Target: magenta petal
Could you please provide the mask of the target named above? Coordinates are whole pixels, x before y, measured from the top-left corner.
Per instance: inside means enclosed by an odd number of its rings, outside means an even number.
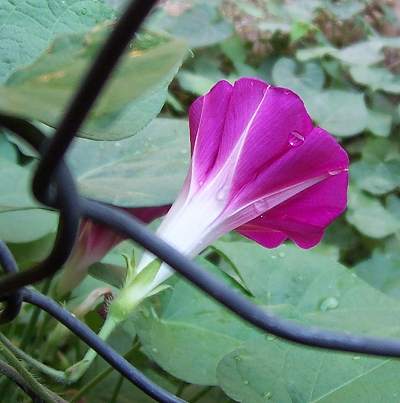
[[[288,236],[291,239],[302,248],[309,248],[316,245],[321,239],[324,232],[324,228],[328,225],[340,214],[344,211],[346,204],[347,197],[346,193],[348,180],[348,175],[347,170],[343,172],[327,178],[272,209],[259,217],[239,227],[237,231],[249,238],[267,247],[275,247],[282,243]]]
[[[258,170],[256,176],[252,181],[242,184],[240,192],[237,192],[236,198],[233,202],[234,205],[238,204],[243,205],[261,199],[266,203],[265,210],[274,207],[276,203],[284,201],[284,200],[279,201],[279,195],[286,189],[299,184],[307,182],[319,177],[329,176],[329,173],[336,173],[348,168],[349,160],[347,154],[330,134],[319,127],[315,127],[305,138],[304,143],[297,147],[290,147],[275,161]],[[345,185],[342,190],[346,191],[347,185]]]
[[[232,91],[232,85],[225,81],[221,81],[213,87],[207,95],[196,100],[192,105],[189,112],[189,117],[190,135],[192,154],[192,185],[196,187],[204,182],[210,170],[213,166],[217,155],[225,121],[227,111]]]
[[[286,89],[270,86],[260,80],[244,78],[235,83],[230,105],[227,115],[225,128],[216,165],[217,168],[223,165],[226,160],[233,157],[237,159],[233,186],[238,188],[252,180],[259,170],[275,161],[286,151],[290,148],[288,138],[292,132],[296,131],[305,137],[312,129],[312,122],[300,98],[292,92]]]

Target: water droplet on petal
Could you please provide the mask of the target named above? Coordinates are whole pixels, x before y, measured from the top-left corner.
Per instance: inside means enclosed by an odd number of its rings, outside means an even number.
[[[266,199],[262,199],[255,201],[253,206],[254,206],[255,211],[260,214],[265,212],[269,209],[269,205]]]
[[[275,255],[271,255],[272,260],[273,259],[276,259],[277,256]]]
[[[337,307],[339,303],[337,299],[335,297],[331,296],[326,298],[325,298],[320,302],[319,307],[321,311],[325,311],[336,308]]]
[[[291,146],[293,147],[297,147],[303,144],[305,140],[304,136],[302,136],[299,132],[295,131],[293,131],[289,134],[288,139],[288,141]]]
[[[204,185],[204,181],[199,181],[198,184],[200,187]]]
[[[277,255],[281,258],[284,258],[285,257],[285,253],[281,252]]]
[[[285,95],[289,95],[291,92],[292,91],[286,88],[284,88],[284,93]]]
[[[343,170],[339,170],[341,169],[337,170],[333,170],[328,172],[329,175],[334,176],[343,172]]]
[[[217,200],[221,201],[225,199],[227,197],[228,193],[228,187],[226,186],[224,186],[218,191],[216,196]]]
[[[272,397],[273,396],[272,392],[268,391],[266,392],[264,392],[262,396],[264,398],[268,400],[270,400]]]
[[[352,359],[355,360],[360,360],[361,357],[359,356],[353,356]]]
[[[278,338],[276,337],[278,336],[272,335],[274,334],[270,334],[267,336],[267,340],[270,341],[272,341]]]

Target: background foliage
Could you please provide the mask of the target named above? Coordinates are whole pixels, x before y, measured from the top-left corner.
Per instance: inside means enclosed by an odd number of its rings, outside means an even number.
[[[232,1],[169,1],[154,9],[142,32],[132,41],[116,73],[96,105],[67,157],[82,194],[122,207],[156,206],[173,202],[186,173],[189,160],[187,112],[192,101],[222,79],[232,82],[243,76],[256,76],[274,85],[287,87],[300,94],[313,120],[334,135],[351,156],[349,199],[347,211],[328,228],[322,243],[308,252],[288,243],[269,251],[235,234],[228,234],[197,258],[202,265],[262,308],[298,322],[346,332],[400,337],[400,200],[399,101],[400,85],[398,2],[364,0]],[[168,281],[172,287],[141,304],[130,321],[114,334],[109,342],[123,354],[134,346],[129,356],[133,363],[158,383],[191,402],[226,402],[234,400],[246,403],[270,402],[400,402],[400,366],[397,360],[324,351],[299,346],[262,333],[238,319],[176,275]],[[60,1],[0,0],[0,110],[33,121],[50,135],[81,78],[122,9],[124,0],[70,0]],[[58,215],[39,206],[29,193],[29,181],[37,160],[31,150],[4,130],[0,138],[0,238],[7,242],[22,269],[40,261],[51,247]],[[45,314],[26,306],[16,321],[0,330],[23,350],[56,369],[64,370],[80,359],[86,347],[59,327]],[[107,368],[99,358],[79,383],[64,386],[40,374],[50,388],[77,402],[77,390],[84,390],[84,402],[148,402],[152,400],[113,373],[98,382],[90,382]],[[93,291],[104,287],[117,294],[126,267],[120,252],[131,254],[132,245],[127,241],[108,254],[102,262],[92,266],[89,277],[62,302],[73,312]],[[26,396],[5,379],[0,378],[0,402],[28,401]],[[81,318],[96,331],[103,321],[97,312],[102,299],[93,298]],[[37,286],[51,295],[53,286],[48,282]]]

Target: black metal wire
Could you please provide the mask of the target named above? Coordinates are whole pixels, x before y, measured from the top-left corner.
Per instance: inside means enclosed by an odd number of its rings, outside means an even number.
[[[115,27],[83,81],[52,139],[48,141],[39,130],[23,120],[0,114],[0,125],[8,128],[35,147],[42,155],[42,160],[35,173],[32,185],[33,192],[39,201],[60,211],[60,220],[56,239],[51,254],[37,266],[18,273],[6,249],[0,245],[0,259],[5,273],[0,279],[0,295],[2,300],[7,300],[7,304],[0,317],[1,324],[11,320],[17,313],[21,298],[45,310],[69,328],[130,381],[159,402],[175,403],[184,401],[167,392],[148,379],[113,350],[87,327],[54,301],[38,292],[21,287],[38,281],[52,275],[62,267],[69,255],[76,238],[80,218],[85,217],[92,219],[135,241],[159,257],[183,276],[243,319],[263,330],[288,340],[315,347],[400,358],[400,340],[384,339],[338,333],[319,328],[303,326],[261,310],[204,270],[159,239],[137,220],[125,213],[93,201],[81,198],[77,193],[75,183],[68,169],[63,161],[63,157],[72,140],[103,87],[130,39],[156,2],[155,0],[143,1],[138,0],[131,3]]]
[[[0,312],[0,325],[7,323],[13,320],[19,313],[22,306],[22,290],[18,288],[10,294],[7,300],[7,304],[5,308]],[[3,269],[6,274],[14,273],[18,273],[18,267],[13,256],[10,251],[4,243],[4,242],[0,240],[0,263]]]
[[[36,291],[24,288],[23,293],[24,301],[28,302],[42,309],[54,317],[73,332],[127,379],[158,402],[167,403],[185,403],[185,401],[168,392],[149,379],[118,353],[102,340],[89,328],[69,312],[50,298]]]
[[[54,206],[58,208],[60,213],[57,233],[53,248],[46,259],[34,266],[21,272],[14,272],[6,275],[0,278],[0,295],[9,294],[17,290],[21,287],[38,282],[56,273],[64,264],[68,258],[73,248],[79,229],[79,224],[81,213],[79,204],[80,198],[77,192],[74,180],[69,170],[62,159],[57,167],[54,175],[55,183],[54,189],[56,197],[52,201]],[[0,114],[0,125],[12,131],[30,144],[35,149],[39,151],[44,149],[43,145],[48,141],[42,132],[31,124],[20,119]]]

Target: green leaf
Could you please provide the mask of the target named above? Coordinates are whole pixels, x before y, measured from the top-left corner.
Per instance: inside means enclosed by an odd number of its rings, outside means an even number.
[[[299,21],[295,21],[291,26],[291,33],[290,31],[291,42],[294,42],[304,37],[308,34],[319,30],[315,25],[308,23]]]
[[[310,48],[300,49],[296,51],[296,58],[300,61],[305,62],[310,60],[323,58],[325,55],[329,55],[334,54],[337,50],[337,49],[331,46],[316,46],[318,47]]]
[[[183,70],[178,73],[177,78],[181,86],[185,91],[201,96],[208,92],[216,83],[216,81],[208,77],[197,74],[191,72],[186,70]]]
[[[352,187],[349,188],[348,209],[346,213],[346,218],[350,224],[354,225],[361,233],[369,237],[377,239],[382,238],[394,233],[400,229],[400,221],[395,218],[377,199],[368,196]]]
[[[267,21],[263,21],[256,24],[259,30],[274,33],[279,32],[286,33],[290,33],[291,28],[290,24],[281,22]]]
[[[115,14],[104,0],[73,0],[57,1],[37,0],[33,1],[23,0],[18,1],[2,0],[0,10],[0,35],[2,39],[0,43],[0,75],[3,83],[11,71],[18,67],[31,63],[50,43],[57,36],[63,34],[84,31],[101,22],[115,19]]]
[[[244,241],[226,242],[219,240],[212,245],[230,260],[229,262],[239,274],[246,288],[264,305],[291,305],[303,313],[319,311],[319,304],[326,298],[331,296],[337,298],[341,295],[341,287],[339,281],[343,275],[343,267],[335,261],[322,256],[301,250],[297,247],[284,245],[274,249],[266,249],[256,243]],[[324,283],[330,284],[330,290],[328,294]],[[321,272],[321,267],[325,268]]]
[[[281,58],[274,64],[272,72],[273,81],[275,85],[281,86],[289,88],[298,94],[302,99],[308,111],[313,119],[322,127],[333,135],[344,137],[355,135],[364,130],[367,124],[368,116],[363,94],[347,91],[330,89],[321,93],[324,82],[324,75],[322,69],[317,65],[313,63],[298,64],[293,60],[286,58]]]
[[[79,190],[84,195],[111,204],[126,207],[132,207],[162,205],[172,203],[176,197],[187,173],[190,155],[189,145],[188,126],[186,121],[174,119],[156,119],[136,136],[117,142],[83,140],[77,138],[68,154],[68,158],[73,174],[78,180]]]
[[[7,140],[6,136],[5,136],[0,133],[0,157],[15,163],[17,162],[17,150],[14,145]]]
[[[328,2],[324,2],[324,7],[329,10],[332,14],[340,20],[348,20],[352,18],[357,14],[361,12],[366,6],[357,1],[351,0],[346,0],[337,5],[334,3]]]
[[[351,176],[358,187],[371,193],[377,195],[385,194],[397,188],[400,184],[400,159],[399,159],[377,164],[369,164],[365,161],[361,161],[351,164],[350,171]]]
[[[361,161],[351,164],[350,171],[351,176],[355,183],[358,187],[371,193],[379,195],[387,193],[391,191],[400,185],[400,156],[397,146],[391,142],[385,139],[369,139],[363,150]]]
[[[233,23],[224,19],[217,8],[205,2],[193,6],[184,11],[176,18],[172,20],[170,26],[166,27],[167,31],[174,35],[184,38],[188,42],[190,47],[192,48],[208,46],[215,44],[229,37],[233,32]]]
[[[335,90],[331,89],[319,94],[314,98],[314,102],[309,102],[307,106],[309,112],[311,116],[319,125],[332,134],[337,136],[344,137],[353,136],[363,131],[366,127],[368,119],[368,114],[363,94],[341,90]]]
[[[159,295],[160,300],[161,312],[157,311],[158,302],[154,306],[148,301],[144,301],[136,312],[134,319],[139,338],[150,357],[161,367],[173,375],[187,382],[206,385],[216,384],[216,378],[215,369],[220,359],[226,354],[238,346],[245,340],[256,336],[260,333],[249,326],[218,304],[184,280],[175,277],[168,282],[173,286],[173,292],[165,292]],[[209,263],[199,258],[199,261],[221,279],[226,281],[239,292],[241,288],[231,279]]]
[[[243,12],[255,18],[265,18],[266,16],[266,11],[259,7],[244,1],[236,0],[234,0],[234,3],[237,8]]]
[[[280,306],[292,306],[292,314],[303,323],[354,333],[378,334],[384,337],[394,337],[400,335],[400,319],[397,314],[400,307],[400,302],[390,298],[366,284],[339,263],[291,245],[284,245],[272,250],[265,249],[259,245],[247,241],[225,242],[220,240],[213,245],[226,255],[239,273],[248,289],[269,309]],[[396,378],[400,372],[400,367],[397,360],[372,357],[314,349],[283,341],[269,335],[250,339],[222,358],[217,368],[218,383],[229,396],[235,400],[247,403],[256,403],[270,400],[281,403],[304,402],[330,402],[349,401],[359,403],[378,401],[390,401],[397,388]]]
[[[372,333],[386,329],[397,328],[400,324],[400,317],[393,322],[390,315],[400,308],[400,303],[389,298],[371,287],[359,279],[345,267],[333,260],[316,254],[311,251],[306,251],[292,245],[282,245],[277,248],[270,250],[251,242],[245,241],[225,242],[220,240],[213,244],[217,250],[221,250],[224,255],[228,256],[231,264],[235,265],[235,269],[240,275],[247,289],[265,306],[292,306],[298,314],[297,319],[304,323],[318,325],[332,329],[363,333]]]
[[[384,60],[384,55],[381,50],[383,45],[378,41],[369,40],[365,42],[359,42],[341,49],[334,53],[333,56],[348,64],[363,65],[369,65],[377,63]]]
[[[240,77],[241,76],[257,76],[256,70],[248,64],[246,63],[247,53],[242,39],[237,36],[234,36],[219,43],[222,51],[232,62]]]
[[[320,5],[320,0],[299,0],[295,2],[283,3],[283,7],[286,18],[293,22],[295,21],[306,22],[311,22],[315,15],[316,8]]]
[[[79,135],[98,140],[115,140],[131,136],[151,121],[159,111],[165,101],[167,87],[177,70],[187,49],[186,43],[182,39],[150,34],[141,34],[130,45],[112,78],[108,83],[102,96],[88,115],[88,119]],[[59,37],[31,66],[19,70],[13,74],[7,82],[6,87],[0,87],[0,107],[4,112],[39,121],[51,126],[56,126],[82,77],[112,28],[110,24],[103,24],[84,34],[76,34]],[[122,113],[114,126],[109,124]]]
[[[303,93],[311,89],[317,91],[321,91],[324,83],[324,75],[322,69],[317,65],[313,63],[308,63],[301,65],[297,63],[293,60],[288,58],[280,58],[274,65],[272,74],[275,85],[286,87],[291,89],[295,92],[299,94]]]
[[[400,94],[400,77],[392,73],[386,68],[382,68],[366,66],[352,66],[350,69],[350,73],[354,81],[358,83],[369,87],[373,91],[383,90],[388,93],[395,94]]]
[[[274,65],[272,71],[272,77],[275,85],[285,87],[291,89],[300,96],[308,109],[310,109],[315,102],[316,97],[322,90],[325,78],[322,69],[317,64],[311,63],[300,64],[289,58],[280,58]]]
[[[367,129],[377,136],[386,137],[390,136],[392,121],[392,114],[386,113],[380,111],[368,109],[368,114]]]
[[[0,182],[0,238],[6,242],[17,243],[25,243],[37,240],[51,233],[55,232],[57,224],[57,214],[53,212],[45,210],[32,198],[30,191],[30,184],[31,174],[29,170],[0,157],[0,170],[2,174]]]
[[[39,262],[44,259],[49,253],[54,243],[55,233],[50,233],[41,238],[34,241],[30,241],[26,243],[7,243],[7,247],[9,248],[17,263],[20,268],[31,266],[33,262]],[[25,231],[20,228],[19,230]],[[23,227],[25,228],[26,223]]]
[[[329,55],[347,64],[354,65],[368,66],[380,62],[385,59],[382,50],[384,43],[378,39],[372,40],[361,42],[339,49],[329,46],[318,47],[306,49],[299,49],[296,53],[297,60],[306,61],[317,58],[321,58],[327,55]]]
[[[379,252],[375,252],[371,258],[361,262],[354,267],[354,270],[358,277],[359,277],[378,290],[393,298],[400,299],[400,273],[399,269],[400,261],[400,253],[393,253],[383,254]]]
[[[398,385],[396,379],[400,374],[400,367],[397,361],[385,358],[369,357],[363,357],[355,355],[302,347],[276,339],[270,340],[263,338],[248,340],[244,345],[233,351],[222,359],[217,369],[217,374],[220,386],[233,399],[243,403],[264,403],[269,401],[283,403],[325,403],[348,402],[356,403],[393,402],[397,401]]]
[[[105,283],[113,286],[119,289],[123,285],[126,278],[126,273],[127,271],[125,267],[104,263],[97,262],[91,265],[88,272],[91,276]]]

